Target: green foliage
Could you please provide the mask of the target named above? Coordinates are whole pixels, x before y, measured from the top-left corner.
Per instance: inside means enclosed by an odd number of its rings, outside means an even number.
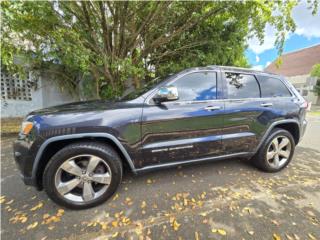
[[[4,66],[10,71],[43,70],[51,72],[59,82],[70,90],[76,90],[79,83],[85,77],[86,86],[81,90],[88,91],[94,89],[98,97],[107,98],[114,98],[120,95],[131,85],[139,89],[147,80],[157,76],[162,76],[188,67],[212,65],[224,65],[249,66],[244,55],[248,38],[256,36],[263,42],[264,30],[267,23],[275,26],[278,31],[276,45],[281,55],[285,36],[289,32],[295,30],[295,25],[291,17],[291,10],[298,3],[295,1],[257,1],[182,2],[124,1],[120,2],[100,1],[46,1],[42,2],[24,1],[2,1],[1,5],[3,20],[1,27],[1,59]],[[16,56],[23,56],[25,65],[14,60]],[[312,4],[314,12],[317,7],[317,0]]]
[[[317,78],[317,82],[315,86],[314,87],[313,91],[319,96],[320,96],[320,62],[319,64],[315,64],[312,69],[310,74],[312,77],[316,77]]]

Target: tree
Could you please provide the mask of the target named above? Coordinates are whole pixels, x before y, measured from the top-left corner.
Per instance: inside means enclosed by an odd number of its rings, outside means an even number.
[[[295,25],[291,17],[291,10],[298,3],[294,1],[268,1],[262,2],[258,1],[184,2],[147,2],[125,1],[121,2],[99,1],[76,1],[70,2],[62,1],[38,2],[2,1],[1,5],[3,17],[1,47],[1,59],[4,66],[10,71],[23,71],[23,67],[14,61],[14,56],[21,56],[28,61],[28,69],[37,70],[45,69],[56,73],[61,82],[71,90],[75,88],[81,79],[94,79],[97,96],[104,98],[111,98],[121,95],[132,81],[135,88],[139,88],[145,81],[156,76],[161,76],[189,67],[213,64],[244,66],[248,65],[244,55],[247,38],[256,36],[263,42],[264,30],[267,23],[275,26],[278,31],[276,45],[281,55],[286,33],[295,30]],[[315,12],[317,8],[317,0],[312,5]]]
[[[313,89],[316,94],[316,95],[320,96],[320,62],[319,64],[315,64],[312,68],[310,75],[313,77],[315,77],[317,80],[316,84]]]

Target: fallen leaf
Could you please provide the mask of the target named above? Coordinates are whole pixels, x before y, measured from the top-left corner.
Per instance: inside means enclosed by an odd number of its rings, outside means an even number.
[[[10,201],[5,204],[8,205],[14,202],[14,199],[10,200]]]
[[[293,234],[293,235],[296,240],[300,240],[300,238],[297,234]]]
[[[274,233],[273,235],[273,239],[276,240],[281,240],[281,237],[278,235]]]
[[[27,230],[29,230],[35,228],[38,224],[38,222],[35,222],[27,226]]]
[[[41,203],[40,201],[37,205],[30,209],[32,211],[34,211],[41,208],[43,205],[42,201]]]
[[[270,221],[277,226],[281,225],[275,220]]]
[[[174,220],[173,224],[173,228],[176,232],[178,230],[181,225],[182,224],[180,224],[175,220]]]
[[[115,232],[112,236],[113,238],[117,237],[119,233],[117,232]]]
[[[308,233],[308,237],[313,240],[317,240],[316,239],[311,233]]]
[[[227,234],[225,230],[221,229],[213,229],[211,230],[213,233],[217,233],[224,236]]]
[[[144,201],[142,201],[141,206],[141,208],[145,208],[146,206],[146,202]]]
[[[60,209],[59,208],[58,213],[57,215],[60,216],[58,215],[63,215],[64,213],[64,209]]]
[[[291,235],[285,234],[286,238],[289,240],[293,240],[293,237],[289,236]]]
[[[200,240],[198,232],[195,232],[195,240]]]
[[[117,194],[113,197],[113,201],[119,198],[119,194]]]
[[[248,234],[253,235],[254,235],[254,231],[248,231],[247,230]]]

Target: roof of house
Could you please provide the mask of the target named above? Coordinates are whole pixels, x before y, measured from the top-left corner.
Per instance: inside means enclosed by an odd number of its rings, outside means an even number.
[[[320,63],[320,44],[318,44],[310,47],[287,53],[283,55],[282,56],[282,63],[279,67],[279,68],[276,66],[275,61],[271,63],[268,67],[265,68],[265,71],[281,75],[289,76],[290,77],[292,76],[305,75],[309,74],[314,64]]]

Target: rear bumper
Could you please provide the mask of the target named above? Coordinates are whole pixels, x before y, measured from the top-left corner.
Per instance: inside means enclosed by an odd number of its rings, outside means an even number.
[[[300,140],[301,140],[305,133],[306,129],[308,123],[307,120],[304,119],[301,125],[301,129]]]

